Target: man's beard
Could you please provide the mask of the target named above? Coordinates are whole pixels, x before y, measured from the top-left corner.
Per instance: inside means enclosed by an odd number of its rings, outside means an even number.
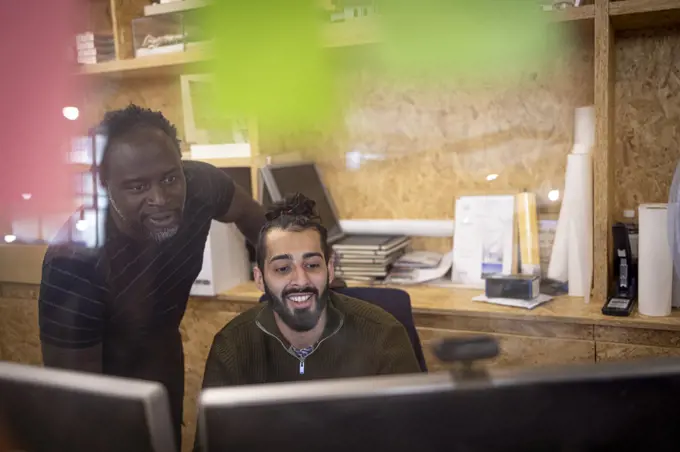
[[[149,237],[157,243],[161,243],[175,236],[179,229],[179,226],[174,226],[174,227],[162,229],[163,230],[153,231],[154,232],[148,231]]]
[[[291,289],[284,289],[280,298],[270,291],[265,280],[265,293],[269,305],[284,323],[293,330],[297,332],[304,332],[309,331],[316,326],[328,302],[329,293],[328,288],[328,277],[323,292],[319,295],[318,290],[313,286]],[[290,311],[286,303],[286,297],[289,295],[302,292],[315,294],[315,303],[311,308]]]

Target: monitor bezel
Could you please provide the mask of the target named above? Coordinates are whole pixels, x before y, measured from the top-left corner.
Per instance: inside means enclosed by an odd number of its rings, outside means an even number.
[[[663,357],[617,362],[551,366],[537,368],[495,369],[489,371],[488,377],[471,380],[456,379],[451,372],[440,372],[387,376],[375,376],[344,379],[333,379],[302,382],[293,382],[210,388],[203,390],[199,399],[199,411],[201,434],[205,434],[205,409],[276,405],[289,402],[298,403],[313,401],[330,401],[340,399],[357,399],[376,396],[421,393],[454,390],[479,390],[497,387],[529,385],[539,383],[557,383],[587,381],[611,381],[617,379],[666,375],[680,375],[680,357]]]
[[[328,235],[327,240],[329,244],[333,244],[345,237],[345,233],[343,232],[337,208],[327,188],[321,173],[316,163],[312,161],[298,161],[275,164],[269,164],[262,167],[261,170],[262,178],[270,193],[273,202],[280,201],[283,197],[276,182],[271,170],[296,166],[308,165],[312,165],[321,183],[321,187],[328,203],[332,213],[336,219],[337,225],[333,230],[328,230]]]
[[[173,451],[177,450],[173,433],[169,402],[165,388],[160,383],[133,379],[59,369],[40,367],[21,364],[13,362],[0,362],[0,380],[57,388],[84,394],[100,395],[104,394],[125,399],[138,401],[143,404],[146,421],[153,450],[159,452]]]

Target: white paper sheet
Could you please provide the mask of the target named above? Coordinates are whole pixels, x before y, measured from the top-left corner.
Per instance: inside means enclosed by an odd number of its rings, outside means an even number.
[[[539,294],[539,296],[531,300],[526,300],[503,298],[489,298],[483,295],[471,298],[474,301],[484,302],[506,306],[517,307],[527,309],[532,309],[553,299],[551,296],[543,294]]]
[[[456,226],[454,236],[453,251],[452,282],[467,287],[484,288],[483,274],[511,274],[513,270],[515,243],[515,198],[512,194],[499,196],[467,196],[459,198],[456,202]]]

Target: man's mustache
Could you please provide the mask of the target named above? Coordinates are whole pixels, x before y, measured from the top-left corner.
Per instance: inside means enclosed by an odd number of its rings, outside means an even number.
[[[315,287],[311,286],[306,286],[308,287],[299,288],[295,288],[287,289],[282,292],[282,297],[287,297],[290,295],[301,293],[311,293],[317,296],[318,296],[318,291]]]

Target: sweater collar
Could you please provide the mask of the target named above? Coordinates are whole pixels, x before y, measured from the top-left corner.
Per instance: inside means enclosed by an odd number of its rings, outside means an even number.
[[[335,294],[331,291],[329,291],[327,307],[327,321],[323,332],[318,343],[335,334],[344,325],[344,315],[335,305]],[[289,342],[282,335],[276,323],[274,316],[274,312],[268,302],[264,302],[265,305],[256,317],[256,322],[266,333],[275,337],[283,344],[290,348]]]

